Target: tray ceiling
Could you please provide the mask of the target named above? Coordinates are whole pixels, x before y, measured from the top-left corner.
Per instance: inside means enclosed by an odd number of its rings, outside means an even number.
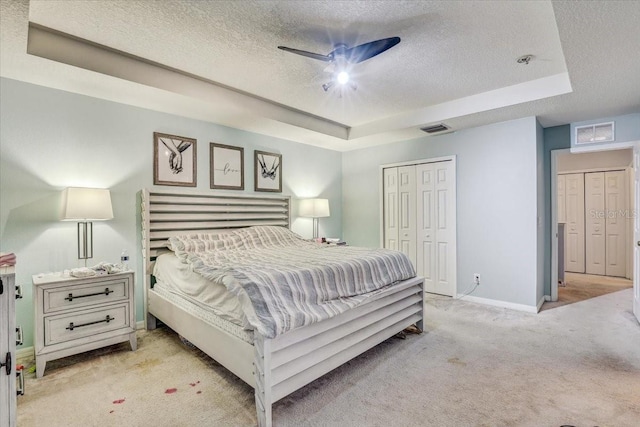
[[[508,2],[374,1],[161,1],[96,2],[62,1],[2,2],[1,76],[209,121],[341,151],[425,135],[418,128],[443,121],[455,130],[526,116],[538,116],[543,127],[640,110],[640,59],[631,53],[633,41],[640,39],[637,21],[640,17],[639,2],[565,2],[529,1]],[[401,36],[402,42],[386,52],[354,66],[352,73],[358,89],[324,92],[321,85],[331,79],[325,63],[276,49],[280,45],[326,54],[339,42],[354,45],[390,36]],[[628,81],[615,81],[602,70],[603,62],[615,74],[626,76]],[[528,65],[515,62],[524,54],[535,55]],[[593,97],[587,91],[598,92],[599,105],[584,104]],[[30,21],[33,31],[27,44]]]

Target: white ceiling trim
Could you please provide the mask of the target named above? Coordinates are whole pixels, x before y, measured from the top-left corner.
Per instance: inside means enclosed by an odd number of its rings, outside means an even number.
[[[343,140],[353,140],[410,128],[415,128],[453,118],[528,102],[571,92],[571,83],[566,72],[450,101],[436,105],[351,127],[319,117],[239,91],[182,71],[33,23],[29,23],[27,52],[33,55],[194,98],[210,103],[213,109],[219,108],[226,116],[248,114]]]
[[[553,126],[638,112],[640,60],[629,40],[638,40],[640,11],[639,1],[613,2],[491,2],[471,1],[463,3],[431,1],[409,2],[345,2],[337,13],[334,1],[245,0],[239,8],[236,1],[205,2],[185,0],[178,2],[63,1],[16,0],[0,2],[0,73],[2,77],[174,115],[178,115],[273,137],[340,151],[346,151],[427,136],[419,127],[443,122],[456,131],[535,115],[543,127]],[[74,64],[85,51],[67,52],[65,61],[27,54],[29,20],[101,45],[165,70],[150,84],[119,76],[129,67],[116,67],[109,74]],[[322,94],[319,84],[327,80],[317,62],[278,51],[273,47],[282,44],[324,53],[335,40],[354,43],[395,34],[403,39],[401,46],[358,68],[358,91],[343,97]],[[527,52],[536,57],[530,65],[517,65],[513,59]],[[193,81],[186,86],[172,82],[167,69]]]
[[[355,139],[389,131],[423,126],[444,121],[453,118],[542,99],[560,95],[572,92],[571,82],[567,72],[550,76],[458,99],[435,105],[411,112],[390,117],[352,128],[349,135],[349,139]]]
[[[44,58],[85,69],[209,102],[213,109],[219,108],[225,115],[248,114],[265,118],[310,130],[329,136],[348,139],[348,127],[344,125],[297,110],[232,89],[200,77],[120,51],[29,22],[27,53]]]

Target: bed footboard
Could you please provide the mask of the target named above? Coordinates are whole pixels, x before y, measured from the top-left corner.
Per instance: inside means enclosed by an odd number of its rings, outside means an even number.
[[[256,334],[254,340],[254,354],[255,398],[259,426],[272,426],[272,404],[385,340],[400,332],[408,326],[415,325],[422,330],[424,307],[423,278],[413,278],[387,290],[354,309],[324,321],[291,331],[272,339],[266,339]]]

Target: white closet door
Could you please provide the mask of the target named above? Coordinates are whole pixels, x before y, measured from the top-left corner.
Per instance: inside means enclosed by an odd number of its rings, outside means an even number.
[[[585,270],[587,274],[605,275],[605,232],[606,228],[605,197],[605,172],[595,172],[593,173],[585,173],[585,250],[585,255],[586,261]]]
[[[626,179],[623,171],[613,171],[611,172],[605,172],[606,198],[606,207],[607,211],[606,220],[606,275],[611,276],[619,276],[624,277],[626,274],[626,260],[627,226],[628,210],[626,188]]]
[[[399,221],[398,238],[399,245],[398,249],[409,257],[414,266],[416,266],[416,183],[415,166],[404,166],[398,168],[398,192],[399,204],[398,217]]]
[[[422,164],[416,166],[417,188],[417,266],[418,274],[425,277],[425,291],[445,295],[454,296],[456,292],[456,218],[455,169],[452,161]]]
[[[384,235],[384,247],[389,249],[398,250],[398,234],[399,230],[398,223],[398,168],[387,168],[383,170],[383,213]]]
[[[566,210],[565,179],[565,175],[558,175],[557,178],[557,223],[566,223]]]
[[[566,211],[566,226],[565,259],[566,271],[581,273],[585,273],[585,256],[584,191],[584,174],[580,173],[574,174],[565,174]]]

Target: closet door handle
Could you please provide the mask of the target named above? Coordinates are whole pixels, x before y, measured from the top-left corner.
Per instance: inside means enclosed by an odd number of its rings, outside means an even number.
[[[6,352],[5,362],[0,362],[0,368],[5,367],[6,374],[9,375],[11,374],[12,361],[12,357],[11,352]]]

